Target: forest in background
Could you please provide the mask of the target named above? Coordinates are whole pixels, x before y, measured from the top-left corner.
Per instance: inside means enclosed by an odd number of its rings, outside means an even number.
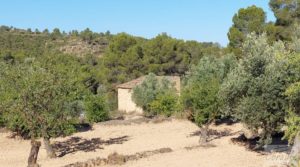
[[[233,17],[233,23],[228,32],[229,43],[227,47],[222,47],[216,43],[207,42],[187,41],[173,38],[165,33],[160,34],[151,39],[133,36],[125,33],[113,34],[109,32],[101,33],[93,32],[88,28],[80,32],[74,30],[70,32],[63,32],[57,28],[52,31],[47,30],[26,30],[5,26],[0,26],[0,112],[0,124],[31,138],[42,136],[46,141],[53,137],[73,133],[72,125],[78,123],[77,115],[85,111],[88,122],[97,122],[109,119],[109,111],[116,110],[116,85],[129,81],[143,75],[149,75],[147,80],[150,84],[143,84],[135,90],[136,97],[146,99],[138,104],[153,115],[162,114],[171,116],[175,106],[183,112],[187,111],[191,112],[191,120],[204,129],[203,135],[211,122],[224,117],[240,121],[256,132],[262,130],[259,134],[260,138],[258,147],[271,142],[273,135],[280,132],[286,125],[285,137],[292,143],[300,128],[300,58],[299,53],[300,49],[300,0],[285,1],[277,0],[271,0],[269,4],[276,18],[276,22],[267,22],[265,12],[261,8],[254,6],[240,9]],[[178,97],[171,93],[169,86],[162,86],[153,79],[152,75],[173,75],[180,76],[183,80],[182,96]],[[36,104],[37,99],[47,99]],[[47,84],[49,89],[42,86]]]

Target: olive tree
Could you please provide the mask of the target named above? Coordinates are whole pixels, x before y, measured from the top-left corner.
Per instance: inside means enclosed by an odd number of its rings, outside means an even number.
[[[290,158],[289,165],[292,166],[297,166],[299,163],[300,158],[299,154],[300,150],[299,148],[300,140],[300,68],[299,63],[300,65],[299,42],[300,37],[299,39],[300,32],[298,27],[294,33],[294,35],[293,40],[290,45],[293,52],[292,56],[289,57],[289,64],[292,70],[290,71],[294,74],[293,75],[290,79],[292,83],[293,84],[289,85],[285,92],[285,96],[286,95],[288,99],[288,103],[286,119],[286,125],[287,127],[285,131],[285,135],[284,138],[289,140],[289,144],[293,144],[293,146],[290,154]]]
[[[202,58],[197,65],[191,67],[191,68],[187,74],[182,94],[182,98],[185,108],[192,111],[193,115],[193,118],[197,125],[201,127],[201,136],[200,141],[204,143],[208,140],[208,132],[209,124],[216,118],[221,115],[219,109],[221,104],[218,95],[219,90],[222,83],[227,74],[231,69],[235,67],[236,63],[235,57],[231,55],[227,55],[221,58],[209,57],[206,56]]]
[[[77,79],[75,71],[71,67],[65,68],[64,64],[56,65],[58,63],[49,59],[43,62],[38,62],[33,59],[21,64],[10,65],[10,64],[1,63],[0,76],[0,111],[6,115],[6,122],[15,121],[10,117],[18,116],[18,120],[20,120],[28,133],[28,135],[31,139],[32,149],[28,161],[28,166],[35,166],[40,143],[35,139],[42,136],[49,157],[53,158],[55,155],[50,143],[50,138],[60,135],[67,135],[75,131],[73,125],[77,119],[80,111],[76,110],[76,101],[82,97],[81,85]]]
[[[286,96],[284,94],[285,90],[290,83],[290,79],[293,74],[288,60],[290,55],[286,50],[282,42],[277,42],[272,45],[268,45],[266,34],[259,36],[252,34],[247,37],[247,39],[243,45],[243,57],[236,68],[230,72],[227,78],[222,85],[219,94],[225,105],[224,110],[228,114],[233,116],[248,126],[251,130],[255,131],[262,130],[260,143],[258,146],[271,142],[271,135],[279,131],[284,123],[285,109],[287,102]]]
[[[287,119],[287,123],[288,127],[286,132],[285,135],[286,138],[289,139],[289,142],[292,143],[297,134],[300,132],[300,82],[297,82],[288,87],[286,94],[288,96],[289,102],[289,107]]]
[[[286,88],[285,94],[288,98],[289,103],[287,109],[286,123],[288,128],[286,130],[285,134],[285,138],[289,140],[289,143],[293,143],[295,139],[295,138],[300,131],[300,65],[299,67],[300,61],[300,44],[299,46],[300,40],[300,29],[298,24],[295,24],[292,40],[289,44],[289,49],[293,52],[291,56],[289,58],[289,65],[292,70],[290,71],[294,74],[293,75],[290,79],[292,83],[287,89]]]

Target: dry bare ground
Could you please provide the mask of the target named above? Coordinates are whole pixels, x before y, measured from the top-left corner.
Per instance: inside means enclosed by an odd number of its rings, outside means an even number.
[[[199,136],[196,135],[199,128],[191,122],[184,120],[170,120],[157,123],[147,121],[130,124],[131,123],[104,123],[94,125],[93,129],[85,132],[77,133],[69,137],[55,139],[53,142],[59,157],[55,159],[47,159],[45,150],[42,145],[40,152],[38,162],[43,167],[51,167],[62,166],[77,162],[87,161],[88,159],[107,158],[108,155],[115,152],[124,155],[136,155],[140,152],[142,152],[164,148],[172,148],[171,152],[160,154],[155,154],[126,162],[122,167],[181,167],[185,166],[194,167],[266,167],[277,165],[287,159],[287,154],[283,153],[267,153],[263,154],[247,150],[245,147],[232,143],[231,139],[238,136],[239,132],[242,128],[241,124],[212,126],[216,131],[223,135],[212,138],[208,146],[204,147],[198,145]],[[30,147],[30,142],[25,140],[7,138],[10,134],[7,132],[0,132],[0,167],[25,167]]]

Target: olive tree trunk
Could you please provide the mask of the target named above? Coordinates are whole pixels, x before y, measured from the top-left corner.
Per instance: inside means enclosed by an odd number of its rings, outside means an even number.
[[[209,125],[207,124],[205,125],[203,125],[200,129],[200,136],[199,143],[202,144],[206,144],[208,142],[209,134],[208,129],[209,131]]]
[[[289,158],[290,158],[289,161],[289,165],[292,167],[299,167],[300,163],[300,131],[296,136],[294,142],[294,144],[290,153]]]
[[[31,149],[28,159],[28,167],[39,167],[39,165],[37,163],[37,159],[39,151],[40,145],[41,147],[41,142],[37,141],[33,139],[31,141]]]
[[[43,139],[45,147],[47,154],[48,157],[51,158],[56,158],[56,155],[52,146],[50,142],[50,139],[46,137],[43,138]]]

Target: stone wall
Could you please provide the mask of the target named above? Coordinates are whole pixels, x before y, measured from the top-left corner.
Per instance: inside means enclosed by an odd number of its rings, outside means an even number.
[[[140,114],[144,112],[143,111],[142,108],[135,106],[137,105],[133,102],[132,97],[133,90],[132,89],[118,88],[118,110],[121,111],[128,113],[135,112]]]

